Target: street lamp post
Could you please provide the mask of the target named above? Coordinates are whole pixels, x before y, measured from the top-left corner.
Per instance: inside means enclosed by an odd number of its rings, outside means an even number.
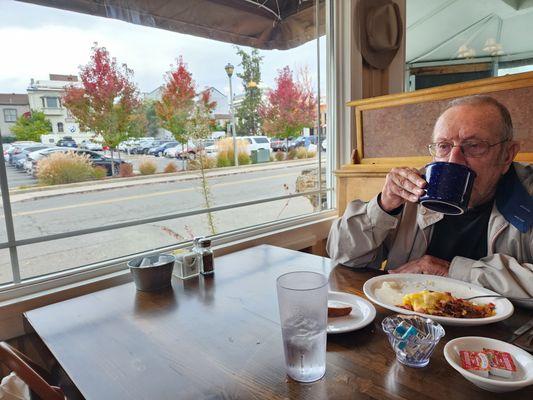
[[[231,124],[233,141],[234,155],[234,162],[235,166],[238,166],[238,158],[236,138],[235,125],[235,120],[233,100],[232,81],[232,76],[234,71],[234,67],[230,62],[225,66],[225,70],[227,74],[229,79],[230,99],[230,109],[232,121]]]

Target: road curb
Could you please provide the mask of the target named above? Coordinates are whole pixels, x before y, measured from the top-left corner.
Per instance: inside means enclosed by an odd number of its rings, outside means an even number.
[[[11,203],[20,202],[55,197],[67,194],[80,194],[113,189],[128,188],[143,185],[148,185],[166,183],[180,181],[188,181],[199,179],[200,170],[181,172],[166,174],[160,174],[164,176],[140,176],[125,178],[112,178],[113,182],[105,181],[94,181],[52,186],[23,189],[10,190],[10,197]],[[307,160],[292,160],[261,164],[249,165],[245,167],[232,167],[218,168],[207,171],[207,178],[213,178],[223,176],[234,175],[252,171],[284,169],[289,165],[313,165],[317,163],[317,159]]]

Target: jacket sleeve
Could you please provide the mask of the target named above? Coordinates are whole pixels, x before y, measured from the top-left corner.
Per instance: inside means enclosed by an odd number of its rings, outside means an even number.
[[[527,262],[521,263],[511,256],[499,253],[497,253],[478,260],[474,260],[462,257],[454,257],[450,265],[449,273],[449,277],[473,283],[485,287],[503,295],[518,297],[533,297],[533,263]]]
[[[379,268],[387,253],[386,239],[394,233],[401,217],[390,215],[382,210],[378,203],[378,195],[367,203],[357,200],[350,203],[343,215],[333,223],[327,241],[327,252],[335,264],[342,264],[349,267],[358,268],[368,267],[373,268]]]

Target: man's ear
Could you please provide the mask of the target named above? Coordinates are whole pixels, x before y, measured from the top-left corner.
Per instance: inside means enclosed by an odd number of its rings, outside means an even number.
[[[502,155],[502,164],[506,165],[506,167],[504,173],[506,173],[510,165],[513,161],[520,149],[520,145],[519,143],[515,141],[511,141],[507,146]]]

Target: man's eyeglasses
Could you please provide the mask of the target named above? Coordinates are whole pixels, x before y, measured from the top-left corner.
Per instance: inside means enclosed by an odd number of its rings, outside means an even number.
[[[480,157],[484,155],[488,152],[490,148],[497,145],[508,141],[508,139],[492,144],[487,141],[483,140],[468,140],[456,145],[453,144],[453,142],[443,141],[429,144],[428,148],[431,155],[438,158],[442,158],[448,156],[452,150],[453,147],[460,147],[462,152],[464,156],[469,157]]]

